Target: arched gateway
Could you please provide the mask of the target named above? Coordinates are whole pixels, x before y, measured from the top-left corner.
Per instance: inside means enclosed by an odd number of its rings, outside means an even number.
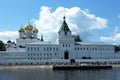
[[[64,59],[69,59],[69,55],[68,51],[65,51],[64,54]]]

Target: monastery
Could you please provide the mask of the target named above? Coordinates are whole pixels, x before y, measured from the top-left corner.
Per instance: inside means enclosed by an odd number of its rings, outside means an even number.
[[[42,35],[41,38],[38,38],[38,34],[39,30],[35,27],[34,27],[29,23],[24,27],[23,27],[18,30],[19,34],[19,38],[16,39],[16,43],[9,40],[7,42],[7,50],[5,51],[0,51],[0,65],[24,65],[47,64],[47,63],[52,64],[59,62],[70,62],[70,60],[75,60],[76,62],[87,61],[120,61],[120,55],[119,53],[115,53],[114,46],[114,45],[98,42],[83,42],[85,41],[80,42],[76,42],[73,37],[72,32],[67,24],[65,17],[63,17],[63,21],[57,34],[58,34],[58,41],[54,42],[46,41],[45,42]]]

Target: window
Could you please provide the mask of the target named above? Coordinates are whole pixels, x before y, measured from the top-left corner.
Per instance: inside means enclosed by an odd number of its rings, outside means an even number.
[[[57,52],[58,51],[58,47],[56,47]]]
[[[45,52],[45,48],[44,46],[44,50]]]
[[[82,48],[81,49],[82,51]]]
[[[37,49],[39,52],[39,47]]]
[[[52,50],[51,46],[50,48],[50,52]]]
[[[76,48],[75,49],[76,51]]]
[[[49,50],[48,46],[47,48],[47,52]]]
[[[94,49],[97,50],[97,48]]]
[[[45,57],[45,52],[44,55]]]
[[[84,48],[83,48],[84,50],[86,49]]]
[[[65,32],[65,35],[67,35],[67,32]]]
[[[63,46],[64,48],[64,43]]]
[[[56,53],[55,54],[56,56]]]
[[[39,54],[40,53],[37,53],[37,57]]]
[[[35,52],[36,51],[36,47],[34,47]]]
[[[28,46],[28,50],[29,52],[29,48]]]
[[[88,48],[87,49],[88,51]]]
[[[42,55],[42,53],[39,54]]]
[[[33,48],[31,46],[31,52]]]
[[[55,52],[55,47],[53,49]]]
[[[69,46],[70,48],[70,43]]]
[[[34,53],[34,57],[36,54],[37,53]]]

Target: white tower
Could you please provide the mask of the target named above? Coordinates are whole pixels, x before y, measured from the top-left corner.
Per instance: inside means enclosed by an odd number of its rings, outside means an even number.
[[[60,57],[61,55],[63,59],[74,59],[74,39],[71,34],[71,32],[66,22],[65,17],[63,17],[63,22],[60,28],[58,33],[59,37],[59,40],[60,50],[61,48],[60,53]]]
[[[18,33],[19,31],[19,37],[20,39],[24,37],[25,30],[22,28],[20,29],[19,29]]]

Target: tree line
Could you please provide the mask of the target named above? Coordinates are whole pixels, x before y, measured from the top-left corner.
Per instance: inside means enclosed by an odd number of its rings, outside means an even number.
[[[6,51],[6,49],[5,45],[1,39],[0,41],[0,51]]]

